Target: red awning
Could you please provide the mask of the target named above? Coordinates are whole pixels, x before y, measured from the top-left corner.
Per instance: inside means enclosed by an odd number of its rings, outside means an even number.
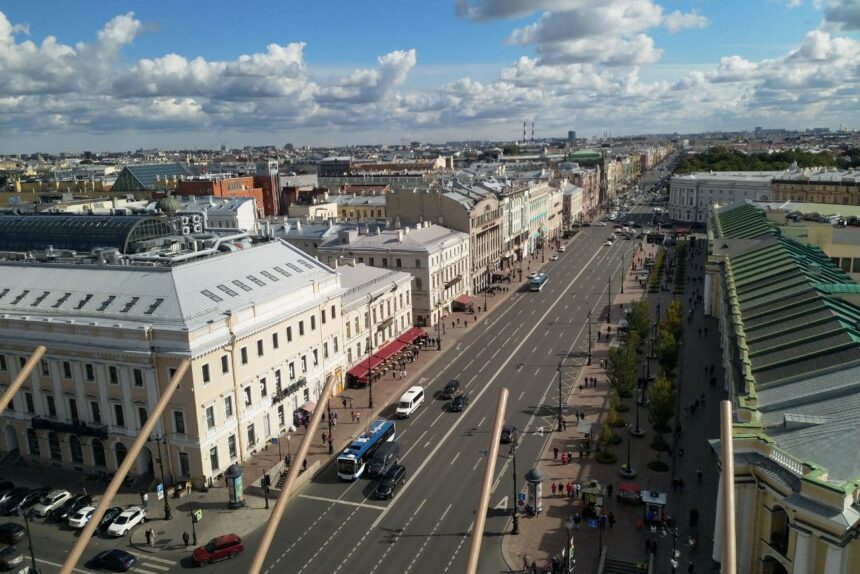
[[[421,337],[426,336],[426,333],[420,328],[414,326],[409,329],[400,335],[397,340],[398,340],[406,344],[411,344],[417,339]]]
[[[374,357],[379,358],[381,362],[387,360],[401,351],[402,351],[406,344],[398,340],[393,340],[382,346],[374,355]]]
[[[641,490],[640,485],[635,482],[624,482],[619,484],[619,490],[621,491],[640,492]]]
[[[453,299],[453,303],[456,303],[462,305],[468,305],[472,303],[474,298],[465,294],[462,294]]]
[[[368,359],[364,359],[349,370],[348,374],[358,379],[366,379],[370,369],[375,369],[382,363],[382,359],[380,359],[375,355]]]

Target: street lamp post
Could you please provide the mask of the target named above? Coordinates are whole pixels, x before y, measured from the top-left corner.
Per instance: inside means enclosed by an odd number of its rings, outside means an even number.
[[[621,274],[620,283],[620,293],[622,294],[624,293],[625,271],[624,262],[624,258],[622,254],[622,259],[620,269],[620,276]]]
[[[641,402],[643,402],[644,391],[643,391],[642,387],[637,385],[636,392],[636,396],[635,407],[636,411],[635,420],[635,428],[631,431],[633,436],[640,437],[644,436],[644,431],[640,428],[639,419],[639,409]]]
[[[557,429],[560,433],[563,429],[563,411],[562,396],[562,383],[561,370],[562,362],[560,361],[557,368],[558,378],[558,414]]]
[[[195,511],[192,504],[191,513],[192,536],[192,541],[193,545],[197,545],[196,522],[196,518]]]
[[[327,407],[328,438],[328,454],[331,455],[334,453],[333,444],[333,427],[331,407],[331,397],[327,397],[326,403]]]
[[[150,437],[150,440],[155,441],[157,445],[158,456],[159,460],[159,465],[161,476],[161,481],[164,488],[166,488],[165,476],[161,446],[162,441],[165,441],[165,447],[166,445],[166,435],[162,433],[161,435],[154,435]],[[169,504],[169,498],[164,491],[163,493],[164,507],[164,520],[172,520],[172,515],[171,508]]]
[[[372,362],[373,336],[371,314],[371,304],[380,296],[374,297],[368,293],[367,317],[368,333],[368,359],[368,389],[369,395],[368,406],[369,410],[374,408],[373,395],[373,375]]]
[[[611,275],[607,281],[607,306],[606,323],[611,323]]]
[[[489,263],[487,265],[487,284],[485,290],[485,298],[484,311],[486,312],[488,308],[487,305],[487,296],[492,284],[491,267]]]
[[[591,309],[589,309],[588,314],[588,346],[587,361],[587,365],[591,365],[592,357],[592,342],[591,319]]]
[[[627,479],[635,477],[637,473],[635,469],[632,467],[631,458],[631,425],[627,424],[626,426],[628,434],[627,449],[627,461],[626,463],[619,472],[620,476]]]
[[[514,428],[513,437],[515,438],[511,442],[512,473],[513,485],[512,523],[512,528],[511,535],[519,535],[519,528],[517,508],[517,496],[518,492],[517,485],[516,460],[516,451],[517,435],[516,428]]]
[[[30,569],[31,574],[39,574],[40,571],[37,565],[35,554],[30,531],[29,524],[29,511],[24,511],[23,509],[18,512],[23,516],[25,523],[26,534],[28,539],[29,549],[32,565]]]

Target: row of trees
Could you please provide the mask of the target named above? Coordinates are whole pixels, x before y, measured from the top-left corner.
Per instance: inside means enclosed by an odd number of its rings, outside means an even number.
[[[779,170],[787,169],[793,162],[797,162],[799,167],[833,167],[845,162],[840,162],[828,152],[812,153],[796,149],[786,150],[773,153],[745,153],[722,146],[715,146],[701,153],[687,155],[680,161],[675,173],[689,173],[695,171],[756,171]],[[853,159],[855,155],[845,155],[849,162]]]

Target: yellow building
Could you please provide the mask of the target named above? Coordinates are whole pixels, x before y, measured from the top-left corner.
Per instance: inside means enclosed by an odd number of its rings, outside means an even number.
[[[860,205],[860,171],[854,170],[837,170],[833,168],[824,168],[810,169],[801,169],[787,170],[784,175],[773,180],[771,184],[773,201],[789,201],[847,205]]]
[[[860,310],[854,302],[860,287],[818,248],[782,237],[780,229],[752,204],[735,204],[721,208],[711,208],[709,216],[709,258],[705,288],[706,312],[719,318],[726,388],[733,403],[733,431],[737,543],[737,572],[741,574],[852,574],[860,571],[860,451],[857,447],[860,424]],[[717,519],[713,558],[719,561],[724,529]]]

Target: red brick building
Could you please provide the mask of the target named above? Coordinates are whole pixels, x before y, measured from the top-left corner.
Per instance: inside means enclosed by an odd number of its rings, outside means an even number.
[[[238,197],[254,197],[256,205],[258,216],[275,215],[273,203],[269,194],[269,205],[267,210],[266,195],[263,188],[256,185],[254,176],[226,176],[210,175],[178,182],[176,194],[188,196],[212,196],[225,198]]]

